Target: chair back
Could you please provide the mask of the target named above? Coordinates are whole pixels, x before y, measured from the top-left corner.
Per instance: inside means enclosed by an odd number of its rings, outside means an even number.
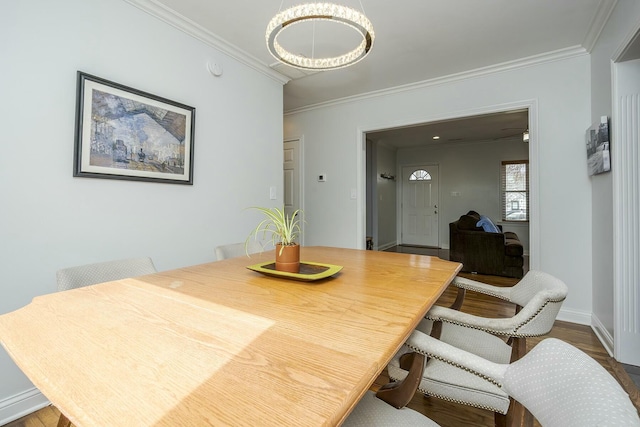
[[[614,426],[639,427],[640,423],[638,412],[621,386],[601,365],[577,348],[558,339],[549,338],[542,341],[521,359],[508,366],[505,375],[503,387],[508,394],[525,406],[544,427],[565,427]]]
[[[97,263],[62,269],[56,273],[58,291],[62,291],[104,282],[155,273],[157,271],[151,259],[147,257],[142,257]]]
[[[229,244],[217,246],[215,249],[216,256],[218,261],[230,258],[232,258],[254,253],[261,252],[263,249],[262,245],[258,242],[254,240],[249,240],[246,242]]]
[[[568,288],[564,282],[549,274],[541,271],[530,270],[523,278],[511,291],[511,300],[523,307],[512,319],[515,323],[514,336],[538,336],[546,334],[551,330],[562,305],[568,293]]]

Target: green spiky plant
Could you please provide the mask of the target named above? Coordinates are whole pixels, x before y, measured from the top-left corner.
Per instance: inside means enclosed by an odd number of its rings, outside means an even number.
[[[251,207],[251,209],[255,209],[261,212],[266,216],[247,237],[246,244],[252,237],[256,240],[260,239],[267,242],[271,242],[275,248],[276,244],[281,244],[280,256],[285,246],[291,246],[296,244],[295,240],[301,233],[300,221],[299,217],[302,213],[301,209],[295,210],[291,216],[286,215],[284,209],[275,208]]]

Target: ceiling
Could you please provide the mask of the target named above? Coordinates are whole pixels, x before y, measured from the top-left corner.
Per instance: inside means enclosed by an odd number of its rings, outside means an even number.
[[[516,61],[531,61],[543,55],[585,52],[590,51],[617,0],[340,0],[336,2],[364,12],[373,24],[376,38],[370,54],[356,65],[338,70],[308,73],[277,63],[267,50],[265,39],[266,25],[277,12],[302,2],[291,0],[124,0],[209,43],[238,60],[285,82],[283,106],[285,113],[324,103],[426,81]],[[514,115],[498,115],[507,122],[497,124],[495,129],[518,128],[527,125],[513,123]],[[330,43],[342,43],[346,37],[343,32],[329,32]],[[469,135],[477,135],[482,131],[474,129]],[[297,39],[307,39],[301,32]],[[319,45],[320,32],[315,42]],[[495,138],[502,135],[496,134],[488,137]]]
[[[367,139],[371,141],[400,149],[421,146],[425,144],[439,144],[505,140],[522,141],[523,132],[528,129],[528,110],[522,110],[481,115],[451,120],[447,120],[412,126],[390,129],[367,133]]]

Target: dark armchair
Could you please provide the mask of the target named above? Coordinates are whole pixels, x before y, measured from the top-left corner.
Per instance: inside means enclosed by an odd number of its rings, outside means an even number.
[[[466,215],[462,215],[460,219],[449,224],[450,232],[450,260],[459,262],[463,264],[462,271],[483,274],[522,278],[524,261],[522,244],[516,234],[511,232],[497,233],[487,232],[476,226],[481,217],[476,211],[469,211]]]

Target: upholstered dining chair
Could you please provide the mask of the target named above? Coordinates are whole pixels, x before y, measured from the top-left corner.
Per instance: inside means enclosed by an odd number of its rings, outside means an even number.
[[[62,291],[104,282],[155,273],[157,271],[151,259],[147,257],[139,257],[91,264],[67,268],[58,270],[56,274],[58,291]]]
[[[526,353],[526,337],[544,336],[552,329],[554,321],[568,292],[567,286],[560,280],[544,272],[532,270],[516,285],[510,289],[509,299],[522,307],[512,318],[486,318],[439,306],[432,307],[416,329],[454,347],[474,354],[495,363],[504,364],[514,362]],[[418,390],[426,395],[495,412],[496,425],[503,425],[506,421],[508,412],[520,409],[510,401],[510,397],[497,383],[480,378],[472,372],[455,366],[435,357],[428,360]],[[392,360],[388,367],[389,376],[395,380],[404,379],[406,371],[400,367],[399,358],[403,353],[419,350],[406,345]]]
[[[615,379],[597,362],[579,349],[559,339],[549,338],[543,340],[518,361],[508,364],[497,364],[471,353],[456,348],[419,331],[414,331],[407,341],[408,346],[425,355],[464,370],[475,376],[478,380],[495,385],[526,407],[543,427],[580,427],[611,426],[640,427],[640,420],[637,410],[626,393]]]
[[[57,271],[56,275],[58,292],[105,282],[110,281],[150,274],[157,272],[152,260],[148,257],[141,257],[96,263],[62,269]],[[61,412],[57,427],[68,427],[72,424],[65,415]]]
[[[247,242],[228,244],[216,246],[215,250],[216,256],[218,261],[230,258],[249,255],[255,253],[261,252],[263,248],[259,241],[252,240],[248,240]]]

